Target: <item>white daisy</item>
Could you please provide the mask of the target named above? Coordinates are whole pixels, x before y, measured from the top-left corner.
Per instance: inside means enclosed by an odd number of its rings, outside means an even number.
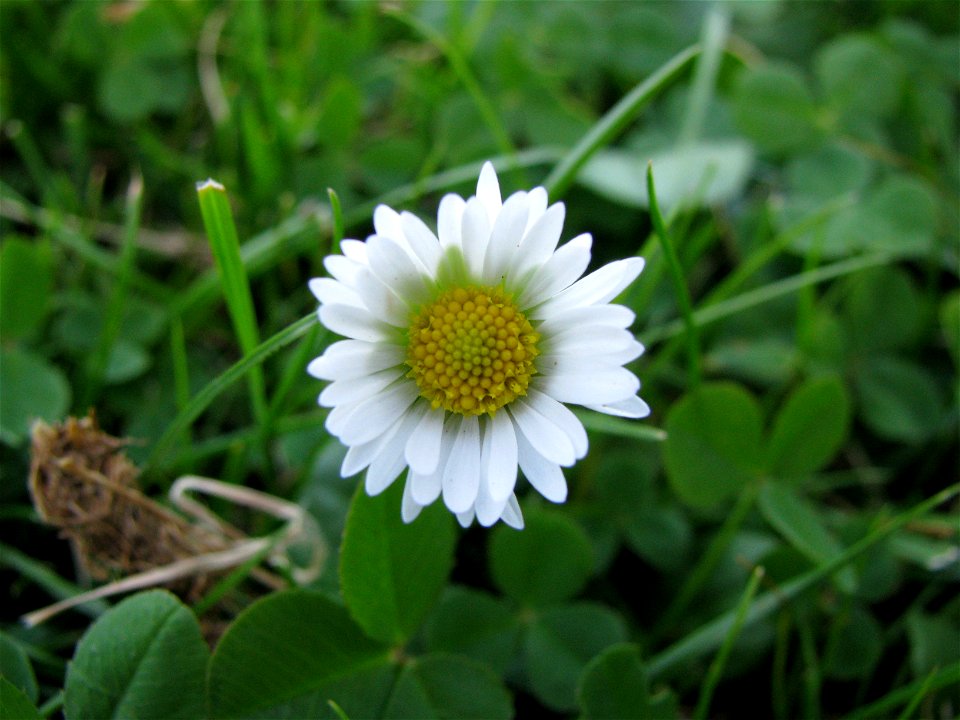
[[[365,491],[376,496],[407,469],[401,512],[408,523],[439,496],[465,527],[475,518],[486,527],[500,520],[519,529],[524,525],[514,491],[519,467],[533,487],[551,502],[564,502],[568,491],[562,469],[586,455],[588,442],[583,424],[563,403],[577,404],[603,413],[632,418],[649,415],[649,406],[636,395],[641,383],[624,365],[644,351],[628,329],[635,316],[628,308],[609,303],[640,274],[645,261],[638,257],[613,262],[578,280],[590,263],[591,235],[581,234],[558,249],[565,211],[563,203],[548,206],[545,188],[515,193],[502,202],[497,175],[489,162],[481,169],[476,196],[465,199],[451,193],[440,201],[436,234],[415,215],[380,205],[373,214],[376,233],[365,241],[343,240],[340,254],[324,259],[331,278],[313,278],[309,287],[320,302],[319,319],[330,330],[348,338],[330,345],[307,369],[312,376],[332,382],[320,393],[319,404],[331,408],[325,427],[349,448],[340,471],[345,478],[366,469]]]

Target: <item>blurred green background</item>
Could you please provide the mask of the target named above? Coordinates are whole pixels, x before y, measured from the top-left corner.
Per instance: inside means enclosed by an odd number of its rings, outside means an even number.
[[[338,546],[356,479],[338,478],[342,448],[325,433],[306,365],[332,339],[316,327],[262,363],[267,413],[258,415],[246,382],[220,387],[196,419],[184,417],[198,393],[245,355],[231,325],[200,217],[195,182],[211,177],[225,185],[235,214],[262,340],[272,337],[315,309],[306,285],[333,247],[335,190],[348,237],[366,237],[376,202],[414,210],[431,223],[443,192],[470,193],[482,160],[497,159],[504,193],[542,183],[622,97],[695,42],[703,51],[592,154],[561,198],[568,208],[564,239],[592,232],[595,264],[640,252],[649,266],[625,297],[648,352],[634,364],[654,416],[635,425],[588,418],[592,453],[567,474],[572,498],[561,508],[526,500],[529,542],[474,528],[458,537],[453,576],[411,647],[458,652],[485,663],[510,692],[517,716],[598,716],[581,684],[588,661],[625,640],[654,660],[740,601],[752,567],[763,565],[767,592],[818,568],[957,480],[960,211],[958,207],[958,6],[954,1],[842,2],[128,2],[0,2],[0,456],[4,633],[36,668],[35,704],[53,699],[86,618],[73,614],[32,632],[16,625],[18,615],[47,603],[56,584],[46,573],[77,580],[67,545],[35,518],[26,489],[30,422],[95,410],[106,431],[136,439],[127,452],[145,466],[144,487],[157,496],[182,472],[208,475],[297,500],[315,514],[330,545]],[[838,717],[887,699],[873,715],[945,716],[959,708],[960,617],[957,506],[954,500],[884,539],[854,563],[744,631],[728,659],[712,705],[714,716]],[[649,217],[645,175],[649,160],[698,318],[697,360],[687,353],[675,292]],[[649,675],[659,712],[691,714],[705,686],[710,654]],[[525,556],[557,568],[557,597],[512,584],[509,558]],[[482,617],[499,644],[459,644],[452,617]],[[553,607],[537,630],[545,645],[512,636],[541,605]],[[335,554],[317,587],[338,594]],[[584,617],[562,619],[572,598],[593,608]],[[572,639],[569,627],[595,619],[596,633]],[[239,515],[251,533],[265,526]]]

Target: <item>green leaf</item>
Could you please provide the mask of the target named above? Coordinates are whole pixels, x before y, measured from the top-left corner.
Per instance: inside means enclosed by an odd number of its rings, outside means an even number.
[[[769,472],[776,477],[807,475],[820,469],[830,461],[845,441],[848,433],[851,413],[849,396],[843,382],[836,375],[809,380],[795,390],[788,399],[776,417],[768,449],[768,462]]]
[[[65,684],[64,712],[67,718],[100,718],[123,717],[152,718],[196,718],[205,714],[204,683],[209,652],[193,613],[168,591],[154,590],[130,597],[100,617],[84,634],[68,667]]]
[[[16,237],[7,237],[0,249],[0,333],[7,341],[25,337],[36,331],[47,315],[53,280],[50,252],[47,244]]]
[[[621,618],[604,606],[588,603],[579,603],[544,610],[536,616],[529,628],[525,643],[527,673],[532,691],[544,705],[561,712],[574,710],[577,702],[576,694],[578,682],[588,662],[599,653],[611,645],[625,641],[626,629]]]
[[[513,716],[511,699],[498,676],[481,663],[454,655],[432,654],[414,659],[405,666],[396,683],[383,717],[400,719],[415,718],[426,720],[436,720],[477,718],[477,720],[501,718],[507,720]]]
[[[714,140],[676,146],[649,155],[627,150],[602,150],[588,161],[578,176],[578,181],[604,197],[627,206],[645,208],[650,206],[645,180],[647,163],[652,162],[655,173],[657,186],[656,196],[665,213],[685,203],[705,206],[726,203],[739,197],[750,175],[753,164],[753,153],[750,145],[740,140]]]
[[[49,363],[42,357],[26,351],[14,349],[0,353],[0,385],[3,397],[0,403],[0,440],[10,445],[19,445],[28,434],[30,426],[34,420],[41,419],[52,422],[61,420],[69,408],[71,393],[70,387],[62,371]]]
[[[578,689],[578,701],[584,720],[606,720],[610,718],[644,720],[652,717],[649,701],[646,675],[638,645],[620,644],[609,648],[591,660],[583,672]]]
[[[960,627],[944,613],[940,615],[932,615],[917,611],[911,611],[907,617],[906,627],[910,645],[910,664],[914,677],[924,677],[935,669],[943,667],[960,660],[960,649],[956,640],[960,631]]]
[[[584,531],[570,519],[553,511],[538,510],[527,513],[525,528],[521,533],[501,525],[493,531],[490,542],[489,555],[490,569],[494,584],[508,596],[526,605],[541,606],[562,601],[573,596],[582,589],[593,571],[592,547]]]
[[[835,617],[830,633],[824,660],[824,673],[832,678],[846,680],[869,677],[880,657],[883,650],[883,634],[880,625],[868,611],[854,604],[848,612],[839,614]]]
[[[847,335],[855,349],[864,354],[909,346],[916,338],[921,328],[922,314],[919,294],[907,273],[895,266],[868,269],[843,283],[847,293],[844,308],[844,317]]]
[[[624,527],[625,542],[631,549],[653,566],[667,573],[680,572],[689,562],[693,538],[693,532],[688,518],[675,503],[669,504],[658,503],[654,505],[640,509]]]
[[[818,139],[819,131],[815,122],[815,108],[812,95],[802,74],[792,66],[784,64],[772,64],[746,70],[740,76],[735,88],[733,109],[736,123],[744,133],[766,151],[777,154],[787,153],[810,146]]]
[[[940,330],[943,334],[943,338],[955,364],[960,368],[960,290],[955,290],[945,297],[940,305]]]
[[[397,482],[379,497],[369,497],[360,483],[355,493],[347,519],[340,557],[340,574],[343,597],[352,615],[369,636],[388,643],[402,644],[413,635],[436,600],[450,572],[456,540],[452,517],[440,503],[426,508],[412,524],[403,523],[400,511],[402,482]]]
[[[21,689],[13,684],[4,677],[0,677],[0,717],[12,720],[42,720],[42,716],[36,706]]]
[[[306,707],[322,707],[331,695],[328,681],[386,661],[386,647],[367,638],[345,610],[320,593],[301,590],[292,590],[271,595],[253,604],[236,619],[221,639],[210,662],[208,686],[211,713],[215,717],[294,716]]]
[[[348,78],[340,76],[330,81],[325,94],[324,110],[317,124],[318,139],[327,147],[336,149],[349,147],[361,127],[363,99],[357,85]]]
[[[25,694],[31,703],[36,703],[38,698],[38,688],[36,678],[32,666],[26,653],[23,648],[4,633],[0,633],[0,674]],[[2,717],[16,717],[4,715]]]
[[[671,407],[666,418],[667,441],[663,444],[664,458],[671,487],[682,501],[694,507],[708,508],[728,499],[759,474],[761,463],[760,443],[762,430],[762,421],[759,407],[751,394],[737,385],[729,383],[706,384],[685,396]]]
[[[872,161],[863,153],[857,152],[837,142],[833,142],[812,153],[807,153],[792,159],[786,168],[786,177],[792,193],[822,202],[829,202],[846,193],[857,192],[863,189],[870,180],[873,170]]]
[[[883,232],[873,235],[861,232],[859,247],[872,251],[887,251],[912,257],[925,258],[935,248],[940,211],[940,207],[936,192],[928,183],[911,175],[895,174],[889,177],[876,189],[863,207],[865,213],[873,215],[884,223]]]
[[[505,602],[483,592],[466,587],[452,586],[443,595],[427,626],[427,643],[430,650],[457,653],[485,662],[498,673],[503,673],[512,659],[516,648],[519,629],[519,620]]]
[[[941,303],[939,315],[942,334],[947,347],[953,358],[955,364],[960,368],[960,290],[955,290],[947,295]]]
[[[935,433],[940,423],[942,408],[939,388],[930,373],[920,366],[898,358],[885,356],[874,356],[864,360],[854,379],[859,397],[862,419],[874,432],[885,438],[907,442],[921,442]]]
[[[745,381],[773,385],[787,382],[797,365],[795,344],[782,338],[771,337],[737,338],[726,341],[718,341],[705,358],[705,367],[714,374],[741,378]]]
[[[843,119],[861,121],[863,117],[876,118],[889,116],[897,106],[900,98],[904,76],[902,65],[895,54],[888,50],[875,39],[864,35],[844,35],[824,46],[817,53],[814,62],[818,78],[831,106]]]
[[[758,498],[759,506],[764,517],[792,546],[815,564],[820,564],[831,561],[843,553],[843,547],[822,522],[813,505],[789,488],[775,482],[768,482],[762,487]],[[854,592],[855,578],[851,569],[845,568],[836,577],[838,585],[847,593]]]
[[[121,337],[112,346],[104,373],[105,382],[112,384],[119,384],[133,379],[140,376],[150,367],[151,357],[149,353],[143,346]]]

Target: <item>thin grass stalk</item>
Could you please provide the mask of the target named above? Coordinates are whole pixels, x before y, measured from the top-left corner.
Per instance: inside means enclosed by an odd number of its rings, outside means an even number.
[[[752,604],[745,620],[745,628],[767,617],[785,603],[821,582],[900,529],[923,516],[960,493],[960,484],[954,484],[881,524],[841,553],[813,569],[789,581],[778,588],[759,595]],[[719,647],[734,618],[734,611],[728,611],[652,657],[648,660],[647,669],[649,675],[653,680],[682,663]]]
[[[691,299],[684,276],[684,272],[660,211],[655,189],[652,163],[648,163],[646,176],[651,218],[657,235],[662,245],[664,256],[674,284],[677,301],[685,327],[685,336],[688,354],[688,372],[690,389],[699,386],[702,375],[700,363],[700,344],[697,323],[693,313]]]
[[[82,408],[92,404],[95,400],[104,381],[110,357],[119,338],[135,264],[137,245],[137,235],[139,228],[143,195],[143,179],[138,173],[131,178],[126,195],[124,232],[115,280],[105,312],[103,323],[97,345],[91,357],[87,370],[87,382],[79,404]]]
[[[611,108],[564,157],[545,180],[544,185],[551,200],[555,201],[566,193],[581,168],[596,151],[612,142],[637,116],[644,107],[686,70],[691,63],[700,53],[700,47],[694,44],[675,55],[645,80],[636,86]]]
[[[714,660],[709,667],[708,673],[702,687],[695,713],[696,720],[707,720],[711,701],[715,690],[722,676],[729,655],[742,629],[746,614],[755,594],[764,575],[763,567],[756,567],[752,573],[745,590],[737,607],[733,622]]]
[[[180,411],[154,446],[145,464],[145,468],[154,469],[165,456],[182,432],[223,392],[253,369],[257,367],[273,354],[306,334],[317,321],[316,315],[312,313],[290,325],[262,343],[209,383],[193,397],[187,407]]]
[[[241,257],[239,240],[225,188],[212,179],[197,185],[198,197],[205,227],[220,278],[229,313],[242,351],[246,354],[252,352],[260,342],[257,322],[251,290]],[[254,415],[261,424],[267,416],[266,390],[262,371],[258,366],[250,374],[249,379]]]

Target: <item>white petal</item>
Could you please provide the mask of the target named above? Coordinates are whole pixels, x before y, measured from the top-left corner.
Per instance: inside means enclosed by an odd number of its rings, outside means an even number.
[[[528,389],[527,400],[531,407],[564,432],[570,440],[576,454],[577,459],[583,458],[586,454],[588,449],[588,440],[586,431],[578,418],[566,407],[552,398],[531,387]]]
[[[373,218],[374,228],[377,234],[403,243],[404,239],[404,235],[399,214],[388,206],[380,204],[375,208]]]
[[[344,304],[358,306],[363,306],[360,296],[351,288],[332,278],[313,278],[308,283],[309,288],[321,304]]]
[[[481,462],[481,476],[484,480],[490,495],[494,500],[506,499],[512,493],[515,486],[517,474],[517,443],[514,425],[507,412],[500,410],[491,418],[486,421],[485,430],[483,456]]]
[[[441,438],[440,458],[436,469],[431,473],[427,474],[413,473],[411,477],[413,498],[421,505],[428,505],[437,499],[441,493],[443,474],[454,445],[460,425],[460,417],[451,414],[444,423]]]
[[[365,488],[368,495],[375,496],[387,488],[406,466],[404,455],[404,448],[411,434],[429,405],[424,402],[416,404],[396,423],[387,440],[368,468],[365,480]]]
[[[418,396],[416,384],[406,379],[402,379],[383,391],[355,405],[349,416],[344,419],[338,436],[343,443],[350,446],[370,441],[387,430],[410,406]]]
[[[477,416],[467,416],[462,419],[448,460],[443,473],[442,488],[444,502],[450,510],[456,513],[463,513],[472,507],[477,495],[480,475],[480,458],[481,452],[479,432],[479,424]]]
[[[563,203],[556,203],[545,211],[543,215],[524,237],[515,260],[514,269],[511,273],[513,277],[522,278],[530,271],[541,267],[551,258],[559,242],[565,217],[565,207]]]
[[[542,267],[532,275],[518,300],[522,308],[528,308],[544,302],[576,281],[583,273],[589,264],[591,256],[592,237],[588,234],[583,234],[576,237],[558,249]]]
[[[545,371],[543,375],[536,376],[532,384],[536,388],[560,402],[587,405],[605,404],[619,401],[636,394],[639,387],[639,381],[633,373],[621,367],[605,367],[595,367],[592,371],[583,372],[570,370],[565,372]]]
[[[549,501],[557,503],[563,502],[567,496],[567,485],[561,469],[558,464],[551,462],[545,458],[527,442],[521,434],[518,438],[519,462],[523,473],[534,488]]]
[[[550,311],[555,312],[563,309],[586,305],[605,303],[615,297],[639,275],[644,266],[644,258],[635,257],[609,263],[581,279],[549,301]]]
[[[631,396],[631,397],[615,402],[596,405],[586,405],[585,407],[598,412],[621,417],[632,418],[640,418],[647,417],[651,412],[647,403],[637,396]]]
[[[465,529],[469,528],[473,521],[475,513],[474,509],[472,506],[469,510],[455,514],[460,525]]]
[[[373,316],[367,309],[349,305],[333,304],[325,304],[319,308],[319,318],[323,325],[333,332],[346,337],[368,342],[379,342],[388,341],[391,335],[391,327]]]
[[[332,407],[345,403],[357,403],[381,391],[396,380],[403,376],[402,370],[395,368],[390,368],[378,372],[351,378],[337,380],[329,384],[321,393],[319,397],[319,404],[324,407]]]
[[[436,471],[440,459],[445,411],[437,409],[426,413],[407,443],[405,450],[405,456],[408,463],[413,470],[419,474],[428,475]]]
[[[598,354],[597,358],[598,362],[605,364],[624,365],[634,360],[643,354],[645,349],[642,344],[634,340],[623,348],[615,350],[611,349],[602,354]]]
[[[409,482],[411,486],[411,494],[415,501],[423,505],[428,505],[437,499],[441,493],[442,483],[442,473],[438,470],[433,473],[424,475],[415,472],[411,469],[409,476]]]
[[[546,210],[548,201],[548,195],[546,189],[542,187],[535,187],[528,192],[529,211],[528,216],[527,225],[525,229],[525,234],[537,222]]]
[[[420,218],[409,212],[405,212],[400,215],[404,233],[409,244],[413,251],[431,276],[435,274],[441,255],[441,250],[439,240]]]
[[[518,435],[518,445],[520,445],[520,435],[542,455],[552,462],[560,465],[571,466],[576,462],[576,455],[571,439],[552,422],[535,410],[524,401],[518,398],[510,404],[509,411],[520,431]]]
[[[482,280],[485,285],[495,285],[505,280],[506,272],[514,258],[522,239],[527,220],[528,209],[527,194],[523,192],[516,192],[507,199],[492,229],[484,261]]]
[[[485,527],[490,527],[499,520],[508,501],[509,495],[501,500],[494,500],[487,491],[484,483],[481,483],[475,505],[476,516],[479,523]]]
[[[332,277],[352,288],[354,279],[359,272],[366,266],[342,255],[330,255],[325,258],[323,262],[325,268]]]
[[[354,340],[343,340],[329,345],[323,355],[313,360],[308,366],[307,370],[309,374],[320,379],[337,380],[369,374],[399,365],[404,362],[405,352],[400,346],[387,343],[371,343]]]
[[[337,406],[330,410],[324,424],[329,433],[335,437],[339,437],[345,424],[360,403],[347,403]]]
[[[364,306],[377,318],[395,327],[408,328],[411,310],[407,302],[391,290],[381,281],[377,278],[369,268],[364,268],[355,279],[355,286]]]
[[[386,438],[384,437],[378,437],[366,443],[349,447],[342,463],[340,472],[342,477],[349,477],[359,472],[368,466],[376,456],[380,448],[384,443]]]
[[[461,233],[464,256],[470,273],[474,276],[479,276],[481,272],[490,234],[490,221],[483,205],[477,198],[471,198],[467,202],[462,219]]]
[[[603,326],[623,329],[629,327],[633,322],[635,318],[633,311],[623,305],[607,304],[573,308],[559,313],[549,315],[538,325],[537,330],[542,334],[550,334],[559,333],[568,328],[580,326]]]
[[[548,341],[544,342],[545,354],[556,355],[575,355],[582,356],[591,355],[596,356],[621,352],[639,345],[632,334],[627,330],[606,326],[597,325],[588,327],[576,326],[550,336]]]
[[[505,507],[501,518],[503,522],[514,529],[521,530],[524,528],[524,521],[520,507],[515,495],[511,495]]]
[[[489,222],[492,225],[502,207],[500,188],[498,179],[493,165],[488,161],[482,167],[478,180],[476,195],[483,205],[486,211]]]
[[[401,516],[404,523],[409,523],[416,519],[424,507],[416,503],[411,494],[411,484],[409,476],[405,484],[401,507]]]
[[[462,248],[461,235],[462,219],[466,203],[463,198],[455,194],[448,194],[442,198],[438,210],[438,236],[440,244],[443,249],[451,247]]]
[[[340,248],[343,255],[352,260],[360,264],[366,264],[367,260],[367,247],[365,243],[361,241],[353,239],[343,239],[340,244]]]
[[[394,240],[375,235],[368,239],[370,250],[370,268],[375,276],[400,297],[415,305],[426,300],[428,293],[428,281],[409,252]]]

